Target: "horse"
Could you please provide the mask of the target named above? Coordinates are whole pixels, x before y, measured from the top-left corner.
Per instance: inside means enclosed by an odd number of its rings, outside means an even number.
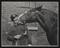
[[[54,12],[50,10],[42,8],[43,7],[36,7],[38,8],[33,8],[27,11],[26,11],[18,16],[16,19],[16,23],[20,23],[21,25],[21,23],[26,24],[27,23],[38,22],[40,24],[38,25],[42,25],[41,26],[46,33],[47,39],[51,46],[52,45],[57,45],[57,13]]]

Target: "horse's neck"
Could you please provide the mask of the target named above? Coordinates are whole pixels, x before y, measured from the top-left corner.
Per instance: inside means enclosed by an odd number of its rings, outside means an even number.
[[[56,22],[56,17],[54,16],[56,16],[54,12],[44,9],[42,10],[38,13],[39,15],[38,17],[37,15],[38,22],[46,32],[51,31],[49,30],[53,27],[55,22]],[[54,19],[55,19],[55,21],[52,21],[51,18]],[[45,13],[47,14],[42,14]],[[53,22],[53,23],[52,24],[52,22]]]
[[[41,27],[46,31],[44,32],[48,32],[49,30],[48,26],[43,22],[42,22],[40,18],[38,16],[38,20],[37,21]]]

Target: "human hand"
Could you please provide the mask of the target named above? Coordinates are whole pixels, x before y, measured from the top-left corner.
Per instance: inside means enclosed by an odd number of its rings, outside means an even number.
[[[18,35],[14,36],[14,38],[18,39],[22,36],[21,35]]]

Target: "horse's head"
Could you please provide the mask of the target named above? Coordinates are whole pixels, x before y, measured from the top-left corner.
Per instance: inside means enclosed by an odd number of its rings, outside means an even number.
[[[15,22],[23,24],[23,23],[32,22],[36,21],[36,17],[38,16],[37,11],[38,13],[41,9],[41,7],[37,7],[39,8],[34,8],[24,12],[25,13],[20,14],[16,19],[15,17]],[[39,11],[38,12],[38,10],[39,10]]]

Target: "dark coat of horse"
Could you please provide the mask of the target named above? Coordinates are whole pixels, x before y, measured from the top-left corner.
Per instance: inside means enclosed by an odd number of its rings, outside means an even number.
[[[54,12],[47,9],[44,9],[40,7],[36,7],[38,8],[34,8],[30,10],[26,11],[17,18],[19,18],[18,21],[26,24],[27,23],[31,22],[35,22],[35,21],[39,23],[44,30],[45,30],[47,37],[48,40],[51,45],[57,45],[57,14]]]

